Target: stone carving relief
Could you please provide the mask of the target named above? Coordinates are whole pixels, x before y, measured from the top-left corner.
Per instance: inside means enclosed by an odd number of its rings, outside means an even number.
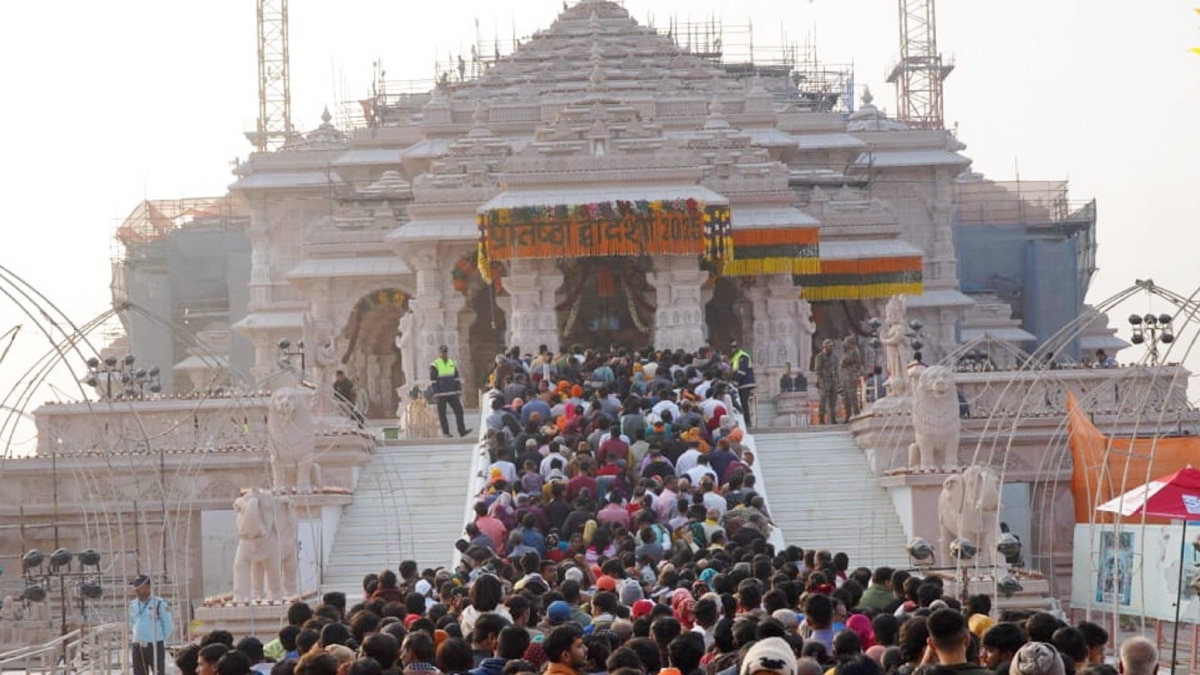
[[[907,395],[909,391],[909,384],[907,374],[907,366],[909,359],[907,338],[906,303],[902,295],[892,296],[886,305],[885,324],[880,337],[885,349],[887,379],[885,383],[890,398]]]
[[[309,401],[310,393],[304,389],[289,387],[279,389],[273,394],[268,415],[268,438],[267,445],[271,463],[273,486],[276,491],[304,493],[311,493],[320,483],[319,468],[315,462],[314,427]]]
[[[938,501],[938,512],[941,550],[946,551],[951,541],[961,537],[969,540],[979,548],[975,560],[979,566],[991,566],[995,559],[994,555],[999,524],[998,515],[1000,508],[1001,481],[997,473],[989,467],[978,465],[971,465],[962,473],[949,476],[944,481]]]
[[[315,413],[319,416],[327,416],[333,414],[333,383],[337,364],[336,341],[332,325],[329,321],[315,318],[306,312],[303,318],[304,347],[307,367],[311,368],[316,384]]]
[[[415,340],[414,317],[413,312],[407,312],[399,318],[395,344],[401,355],[401,365],[403,373],[405,386],[411,388],[417,381],[414,344]]]
[[[255,488],[233,502],[239,539],[234,562],[234,602],[241,603],[256,600],[284,600],[298,595],[298,523],[294,506],[288,497],[274,495],[267,491]]]
[[[961,424],[954,374],[949,368],[942,366],[933,366],[924,370],[917,382],[912,405],[912,422],[916,439],[909,447],[909,468],[926,471],[951,470],[958,465],[958,452]]]

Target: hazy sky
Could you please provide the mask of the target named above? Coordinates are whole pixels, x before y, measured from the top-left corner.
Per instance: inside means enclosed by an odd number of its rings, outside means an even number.
[[[257,110],[254,0],[65,0],[11,3],[0,26],[0,128],[7,129],[7,159],[0,188],[8,219],[0,263],[22,274],[82,323],[107,307],[114,228],[141,199],[220,195],[232,180],[229,162],[251,151],[242,133],[253,128]],[[939,0],[939,48],[958,65],[945,88],[946,122],[957,127],[977,170],[994,179],[1071,179],[1071,198],[1099,200],[1099,270],[1089,300],[1097,301],[1145,276],[1187,294],[1200,283],[1195,262],[1200,245],[1200,190],[1195,155],[1200,146],[1200,59],[1188,50],[1200,44],[1197,0]],[[375,59],[382,58],[390,79],[431,79],[434,59],[469,52],[478,25],[485,40],[523,36],[548,25],[561,9],[562,0],[459,0],[452,2],[290,0],[293,119],[304,130],[317,125],[322,108],[366,95]],[[879,106],[895,110],[894,92],[883,76],[898,54],[896,0],[740,0],[629,0],[624,4],[635,18],[665,27],[670,19],[700,21],[716,15],[725,23],[729,47],[734,27],[753,23],[755,46],[779,45],[785,32],[794,43],[815,43],[822,61],[854,64],[859,89],[869,84]],[[0,333],[20,320],[11,307],[0,303]],[[12,384],[14,363],[0,363],[0,391]],[[45,348],[28,329],[17,346]]]

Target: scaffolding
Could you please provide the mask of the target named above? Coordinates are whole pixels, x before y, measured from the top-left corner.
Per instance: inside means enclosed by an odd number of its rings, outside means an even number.
[[[778,44],[755,44],[753,24],[726,24],[714,17],[698,22],[680,21],[672,16],[665,32],[659,31],[673,40],[678,48],[711,63],[737,78],[759,78],[768,89],[775,93],[780,104],[814,112],[853,112],[853,66],[822,63],[818,56],[815,41],[807,41],[803,46],[792,42],[782,30]]]
[[[247,211],[241,201],[228,196],[201,198],[185,198],[170,200],[145,200],[138,204],[130,214],[117,229],[116,238],[125,246],[150,243],[184,227],[204,227],[225,229],[240,226],[240,222],[247,217]]]
[[[346,134],[358,129],[371,127],[398,126],[414,123],[419,120],[424,106],[430,100],[432,91],[436,83],[434,79],[388,80],[380,60],[373,63],[374,72],[371,87],[366,97],[355,100],[343,100],[338,104],[337,125]]]
[[[887,76],[887,82],[897,84],[898,119],[916,128],[944,129],[943,94],[943,82],[954,68],[953,62],[944,60],[937,47],[936,32],[936,0],[899,0],[899,25],[900,59]]]
[[[242,201],[227,195],[222,197],[142,200],[116,229],[111,254],[112,279],[111,286],[114,302],[118,304],[129,299],[125,270],[129,265],[144,263],[148,258],[149,247],[175,231],[185,228],[240,229],[245,227],[249,220],[248,210]]]
[[[372,84],[366,96],[355,100],[343,100],[338,106],[337,125],[344,133],[367,127],[400,126],[419,122],[422,107],[430,100],[434,87],[449,92],[472,83],[503,58],[513,53],[520,44],[515,32],[511,38],[501,38],[497,32],[490,41],[482,37],[478,19],[475,24],[475,39],[467,54],[447,53],[445,62],[440,57],[434,60],[432,77],[405,80],[387,79],[382,60],[376,60],[373,64]]]
[[[958,209],[957,224],[963,227],[1022,226],[1031,238],[1076,240],[1079,287],[1085,295],[1096,270],[1096,235],[1097,207],[1095,201],[1070,200],[1067,180],[1031,181],[1018,179],[1011,181],[961,181],[955,184],[955,203]]]
[[[288,33],[288,13],[287,0],[257,0],[257,35],[259,112],[255,131],[246,134],[258,152],[274,150],[282,146],[293,134],[291,114]]]

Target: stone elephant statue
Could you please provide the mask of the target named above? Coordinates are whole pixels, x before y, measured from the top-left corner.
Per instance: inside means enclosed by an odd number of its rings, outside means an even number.
[[[298,494],[311,493],[320,482],[320,472],[315,460],[314,426],[311,410],[311,394],[308,390],[292,387],[285,387],[274,392],[270,404],[267,423],[268,433],[267,444],[271,465],[274,490],[289,491],[294,489]]]
[[[981,567],[991,566],[996,558],[996,545],[999,528],[999,511],[1001,504],[1001,481],[998,474],[988,466],[973,465],[966,468],[963,473],[951,475],[944,480],[938,500],[938,512],[940,532],[940,550],[945,554],[951,541],[959,537],[968,539],[979,548],[975,561]]]
[[[913,383],[912,421],[916,441],[909,446],[909,467],[923,471],[952,470],[958,465],[958,453],[961,427],[956,385],[953,371],[943,366],[932,366],[923,370],[919,378]]]
[[[239,497],[234,503],[239,540],[234,559],[234,602],[242,603],[257,599],[283,600],[298,596],[298,563],[299,557],[298,524],[294,506],[287,497],[276,496],[267,490],[254,489]]]

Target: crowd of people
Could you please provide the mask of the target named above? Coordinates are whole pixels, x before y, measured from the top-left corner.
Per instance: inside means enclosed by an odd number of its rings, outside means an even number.
[[[173,660],[183,675],[584,675],[1032,675],[1153,675],[1159,666],[1156,645],[1143,636],[1128,638],[1116,649],[1104,627],[1086,621],[1072,626],[1049,613],[1006,612],[994,619],[989,596],[976,594],[963,603],[947,595],[941,577],[882,567],[847,569],[835,554],[791,547],[777,553],[733,545],[696,556],[679,553],[663,561],[653,582],[613,557],[593,566],[583,557],[547,563],[531,552],[512,560],[497,555],[482,565],[471,562],[458,571],[419,569],[412,560],[364,579],[364,596],[350,606],[344,593],[327,593],[316,607],[297,601],[287,609],[287,623],[269,643],[216,630],[177,651]]]
[[[551,356],[546,349],[526,361],[515,352],[498,356],[486,424],[491,463],[474,514],[458,544],[458,567],[421,570],[411,559],[363,579],[363,596],[350,604],[343,593],[327,593],[316,607],[297,601],[287,611],[287,625],[268,643],[218,630],[176,653],[175,662],[184,675],[421,675],[599,674],[646,675],[1115,675],[1109,634],[1092,622],[1071,626],[1049,613],[994,615],[988,595],[973,596],[963,605],[948,593],[941,575],[853,566],[844,553],[770,544],[771,513],[755,488],[753,462],[738,421],[737,371],[727,357],[707,348],[693,354],[612,351]],[[1140,636],[1121,644],[1117,659],[1123,675],[1150,675],[1158,667],[1155,646]]]

